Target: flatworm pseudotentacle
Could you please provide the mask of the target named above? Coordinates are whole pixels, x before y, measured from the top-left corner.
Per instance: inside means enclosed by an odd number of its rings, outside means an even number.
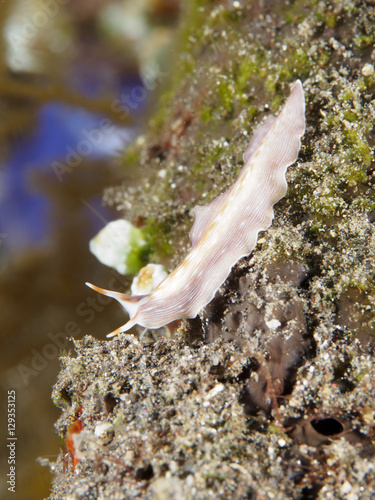
[[[267,229],[271,224],[273,217],[273,205],[286,194],[287,186],[285,175],[287,169],[297,158],[305,128],[305,105],[302,85],[299,80],[294,83],[287,101],[277,117],[270,116],[255,131],[244,156],[245,163],[234,185],[207,205],[194,207],[194,223],[190,232],[192,247],[188,255],[150,294],[141,296],[132,296],[110,291],[89,284],[94,290],[117,299],[130,315],[130,321],[107,336],[112,336],[129,329],[136,324],[149,328],[158,328],[178,319],[195,317],[204,306],[211,301],[217,290],[225,280],[234,264],[241,258],[249,254],[256,244],[259,231]]]

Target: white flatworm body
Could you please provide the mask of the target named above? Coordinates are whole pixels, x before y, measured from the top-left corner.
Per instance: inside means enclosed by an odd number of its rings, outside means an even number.
[[[233,265],[241,258],[249,254],[256,244],[259,231],[267,229],[271,224],[273,217],[273,205],[286,194],[287,186],[285,176],[286,170],[297,158],[305,128],[305,105],[302,85],[299,80],[294,83],[288,99],[277,117],[270,116],[256,130],[244,156],[245,163],[234,185],[206,206],[194,208],[194,222],[190,234],[192,246],[190,251],[184,259],[150,294],[143,296],[132,296],[110,291],[89,284],[94,290],[117,299],[130,314],[130,321],[107,336],[112,336],[129,329],[136,324],[149,328],[158,328],[180,318],[194,318],[203,307],[211,301],[217,290],[227,277]]]

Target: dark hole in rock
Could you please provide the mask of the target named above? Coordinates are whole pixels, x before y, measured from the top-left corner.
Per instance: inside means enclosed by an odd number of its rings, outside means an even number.
[[[61,399],[65,401],[70,407],[72,404],[72,400],[70,395],[66,389],[62,389],[60,392],[60,395]]]
[[[150,420],[155,421],[159,421],[160,416],[160,412],[154,409],[150,413]]]
[[[119,393],[120,391],[120,394],[126,393],[130,393],[131,391],[131,386],[127,380],[126,380],[122,383]]]
[[[250,486],[241,498],[243,498],[243,500],[256,500],[257,498],[257,494],[253,488],[251,487]]]
[[[137,480],[151,480],[154,475],[154,473],[153,468],[151,464],[149,464],[136,470],[135,476]]]
[[[167,463],[161,463],[159,466],[160,475],[162,476],[166,474],[170,469],[169,468],[169,464]]]
[[[333,436],[340,433],[344,431],[343,425],[336,419],[331,417],[327,417],[327,418],[311,420],[311,424],[314,429],[321,434],[325,436]]]
[[[209,374],[214,375],[219,377],[223,376],[226,371],[226,367],[220,363],[216,365],[212,365],[209,369]]]
[[[165,415],[167,419],[169,419],[173,418],[176,414],[177,413],[175,408],[172,408],[167,410]]]
[[[258,432],[265,433],[267,432],[267,428],[264,423],[264,422],[259,420],[258,417],[254,418],[250,416],[246,420],[246,427],[249,432]]]
[[[247,383],[241,390],[239,396],[239,403],[243,406],[245,415],[254,416],[261,410],[265,411],[269,410],[269,405],[270,401],[266,393],[267,389],[267,381],[263,379],[256,382],[258,383],[251,384],[251,388]]]
[[[116,397],[110,392],[104,396],[104,401],[107,414],[108,413],[112,413],[114,408],[118,403],[118,401]]]
[[[304,443],[316,447],[335,438],[345,438],[348,442],[357,443],[365,441],[365,436],[357,429],[353,429],[351,419],[346,417],[340,417],[340,421],[336,418],[327,416],[325,417],[310,419],[303,418],[293,419],[287,419],[283,424],[288,435],[299,443]]]
[[[241,382],[246,380],[249,379],[251,373],[258,370],[260,366],[259,361],[254,358],[249,358],[243,366],[241,371],[237,377],[237,380]]]
[[[307,486],[303,488],[301,492],[300,500],[314,500],[318,497],[318,493],[320,488],[319,486],[311,486],[307,487]]]

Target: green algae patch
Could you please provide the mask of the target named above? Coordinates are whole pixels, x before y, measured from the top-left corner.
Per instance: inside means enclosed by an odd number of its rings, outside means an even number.
[[[170,233],[170,226],[167,220],[163,221],[157,221],[156,219],[150,218],[147,219],[143,228],[143,233],[144,233],[150,249],[153,249],[149,253],[148,257],[150,261],[163,260],[171,256],[173,252],[173,247],[172,243],[168,237]]]

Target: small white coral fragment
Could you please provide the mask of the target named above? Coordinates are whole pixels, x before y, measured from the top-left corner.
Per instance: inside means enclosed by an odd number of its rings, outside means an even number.
[[[281,326],[281,324],[279,320],[275,319],[270,319],[272,320],[266,321],[266,325],[269,326],[267,327],[273,330],[274,329],[276,329]]]
[[[102,263],[117,270],[120,274],[132,274],[138,271],[142,265],[142,253],[146,245],[145,239],[141,230],[136,228],[129,222],[123,219],[120,219],[109,223],[90,241],[89,246],[90,250],[97,258]]]
[[[215,386],[209,391],[205,397],[205,400],[209,400],[213,398],[225,389],[225,387],[224,385],[220,383]]]
[[[372,64],[366,63],[363,67],[361,73],[362,71],[362,75],[366,77],[371,76],[374,74],[375,70],[374,71],[374,67]]]
[[[95,427],[94,434],[98,439],[99,437],[99,443],[103,445],[107,444],[112,441],[114,434],[114,429],[112,424],[110,423],[100,423],[102,424],[97,424]]]
[[[167,277],[168,273],[166,269],[163,265],[151,263],[141,269],[138,274],[133,280],[131,287],[131,291],[133,295],[142,295],[151,293],[163,280]]]

